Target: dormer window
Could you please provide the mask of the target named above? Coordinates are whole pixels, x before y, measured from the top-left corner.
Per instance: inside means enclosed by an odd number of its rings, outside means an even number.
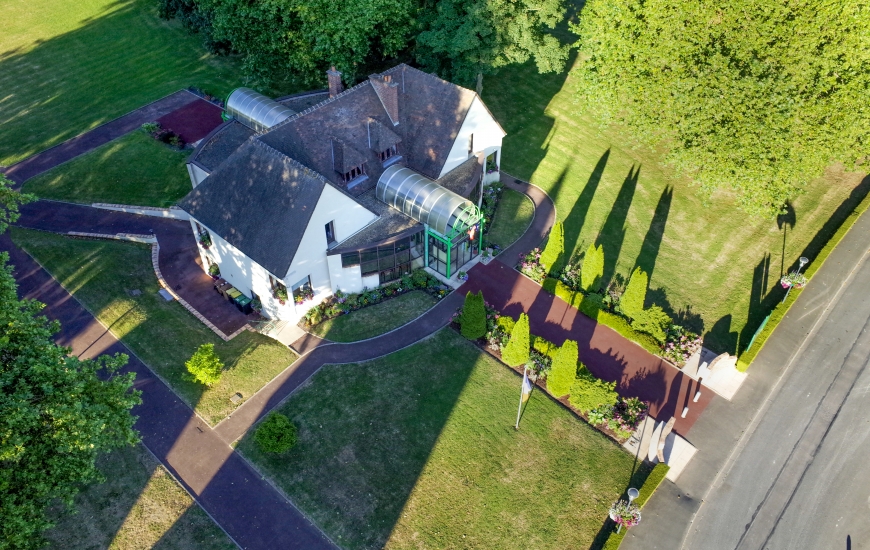
[[[378,156],[381,162],[383,162],[397,155],[398,153],[397,149],[397,145],[393,145],[378,153]]]
[[[351,181],[364,174],[365,174],[365,163],[364,163],[350,169],[350,170],[342,174],[342,178],[345,183],[351,182]]]

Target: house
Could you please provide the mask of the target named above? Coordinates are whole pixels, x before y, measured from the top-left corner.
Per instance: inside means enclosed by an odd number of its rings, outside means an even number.
[[[398,279],[412,269],[426,266],[448,279],[480,252],[481,217],[479,200],[484,186],[497,178],[504,132],[477,94],[402,63],[345,91],[338,70],[327,71],[328,89],[274,100],[243,87],[228,95],[223,123],[198,144],[187,165],[193,189],[178,205],[189,214],[205,268],[217,264],[222,277],[248,297],[260,299],[265,317],[296,322],[314,305],[337,291],[356,292]]]

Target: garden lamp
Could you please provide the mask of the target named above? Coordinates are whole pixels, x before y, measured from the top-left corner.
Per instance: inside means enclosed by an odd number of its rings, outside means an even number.
[[[808,258],[804,257],[800,257],[799,260],[799,265],[798,272],[809,262]]]
[[[629,488],[627,492],[627,493],[629,500],[629,504],[630,504],[639,496],[639,492],[638,489],[634,488]]]

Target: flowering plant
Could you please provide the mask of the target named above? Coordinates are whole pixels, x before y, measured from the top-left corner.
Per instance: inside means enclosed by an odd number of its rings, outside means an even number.
[[[542,354],[534,349],[530,349],[529,360],[525,366],[529,368],[529,370],[533,372],[536,379],[542,379],[546,378],[551,368],[552,362],[551,358]]]
[[[301,304],[306,301],[314,298],[314,294],[313,289],[306,285],[298,288],[294,292],[294,300],[296,304]]]
[[[287,290],[285,286],[279,286],[274,289],[273,293],[274,297],[278,300],[281,305],[284,305],[288,297]]]
[[[647,416],[649,406],[639,399],[635,397],[633,398],[619,398],[616,405],[612,407],[612,418],[611,422],[622,432],[633,433]]]
[[[793,287],[798,288],[802,288],[808,281],[807,277],[803,274],[799,273],[795,271],[784,275],[781,279],[781,285],[785,288]]]
[[[205,232],[200,235],[199,240],[200,245],[204,248],[207,249],[212,245],[212,243],[209,232]]]
[[[678,325],[671,325],[667,332],[666,339],[662,349],[662,356],[673,363],[678,366],[683,366],[690,356],[700,349],[702,342],[701,337]]]
[[[609,513],[611,519],[621,527],[629,528],[638,524],[641,520],[641,515],[640,508],[636,505],[624,500],[619,500],[611,506]]]
[[[467,272],[463,271],[459,271],[457,275],[458,280],[462,281],[466,281],[468,280],[468,276]]]
[[[540,248],[535,248],[524,256],[520,255],[521,260],[517,266],[517,269],[522,273],[539,284],[543,282],[547,275],[547,271],[540,262],[541,252]]]
[[[559,279],[572,290],[577,290],[581,288],[580,266],[568,263],[563,269],[559,275]]]

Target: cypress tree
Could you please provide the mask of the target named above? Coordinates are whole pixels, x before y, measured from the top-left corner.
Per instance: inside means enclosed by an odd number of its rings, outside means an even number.
[[[619,302],[619,306],[622,312],[627,316],[632,319],[639,317],[643,311],[648,283],[648,276],[641,268],[637,267],[631,276],[626,289]]]
[[[515,367],[525,364],[529,359],[530,340],[529,325],[529,320],[526,314],[522,312],[512,331],[509,342],[502,351],[502,360],[510,366]]]
[[[461,334],[469,340],[475,340],[483,337],[486,332],[486,317],[483,294],[481,290],[478,294],[467,293],[464,304],[462,313],[460,317],[461,330]]]
[[[585,254],[581,270],[581,285],[583,290],[588,293],[594,292],[598,290],[598,283],[604,272],[604,257],[603,244],[596,247],[594,243],[591,243]]]
[[[558,261],[564,250],[564,234],[562,222],[556,222],[551,230],[546,246],[540,258],[541,265],[549,272]]]
[[[547,388],[550,393],[557,398],[568,394],[575,379],[577,374],[578,350],[578,345],[576,341],[570,340],[566,340],[563,344],[556,352],[551,369],[547,377]]]

